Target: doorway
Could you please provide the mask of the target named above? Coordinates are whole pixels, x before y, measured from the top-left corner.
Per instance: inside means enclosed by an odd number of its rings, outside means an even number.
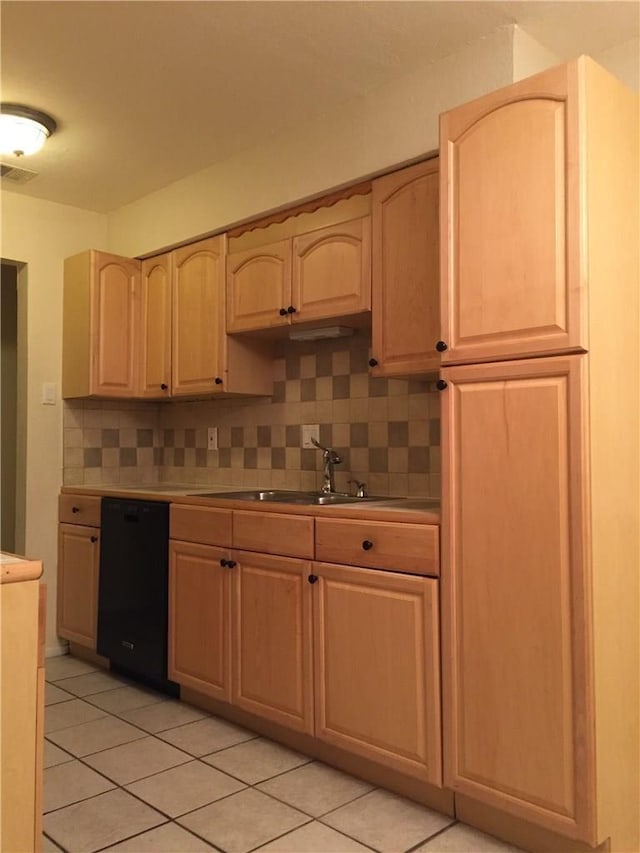
[[[26,328],[26,301],[22,297],[26,276],[26,266],[3,260],[0,267],[0,510],[0,550],[16,553],[24,553],[25,527],[26,451],[26,340],[23,332]]]

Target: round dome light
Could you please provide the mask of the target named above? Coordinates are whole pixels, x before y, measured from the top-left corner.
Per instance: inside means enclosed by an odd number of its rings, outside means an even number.
[[[22,105],[3,102],[0,106],[0,153],[18,156],[34,154],[42,148],[46,140],[56,129],[56,122],[46,114]]]

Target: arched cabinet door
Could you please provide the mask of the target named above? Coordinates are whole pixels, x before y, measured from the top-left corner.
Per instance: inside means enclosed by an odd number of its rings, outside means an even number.
[[[442,336],[447,345],[441,363],[472,362],[575,351],[587,347],[581,323],[584,312],[584,271],[581,266],[583,236],[580,229],[580,213],[584,200],[578,127],[578,65],[574,63],[543,73],[448,112],[441,117],[441,232]]]
[[[172,390],[173,396],[211,393],[217,389],[216,378],[222,378],[225,370],[223,333],[224,327],[224,277],[225,249],[224,236],[217,236],[173,251],[173,327]]]
[[[286,310],[291,300],[291,240],[288,238],[278,242],[229,254],[227,265],[227,332],[231,333],[276,327],[289,325],[289,315]]]

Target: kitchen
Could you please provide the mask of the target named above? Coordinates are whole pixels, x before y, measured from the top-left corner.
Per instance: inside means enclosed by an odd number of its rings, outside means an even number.
[[[131,251],[131,246],[127,245],[127,241],[131,241],[131,237],[132,231],[126,228],[127,233],[126,237],[121,234],[120,241],[115,240],[113,246],[115,248],[124,254],[143,254],[148,251],[151,251],[159,246],[167,245],[171,244],[172,239],[167,239],[162,237],[154,242],[150,238],[146,238],[146,245],[144,245],[144,238],[141,239],[141,245],[133,251]],[[84,224],[86,227],[86,231],[75,240],[73,245],[69,245],[69,240],[66,241],[66,250],[63,251],[55,256],[59,258],[68,256],[76,251],[80,251],[92,245],[99,245],[100,238],[95,235],[88,234],[91,216],[86,216]],[[55,507],[51,508],[52,496],[46,494],[47,490],[46,487],[29,491],[29,509],[37,512],[39,502],[42,502],[46,505],[48,501],[50,509],[49,514],[44,516],[46,517],[55,518]],[[167,429],[190,429],[203,428],[211,426],[211,422],[205,419],[204,421],[193,425],[185,421],[182,425],[167,426]],[[416,457],[421,458],[424,463],[426,454],[424,453],[424,449],[428,447],[429,449],[429,460],[431,463],[431,453],[432,443],[426,444],[423,437],[420,444],[415,445],[415,449],[422,452],[416,454]],[[375,423],[383,424],[387,423],[387,431],[389,432],[390,428],[389,424],[392,422],[401,422],[407,424],[406,431],[408,434],[410,421],[408,415],[406,422],[404,417],[396,419],[385,420],[383,417]],[[471,66],[475,68],[478,60],[483,48],[489,48],[488,44],[485,44],[479,47],[477,46],[473,49],[479,52],[474,55],[468,57]],[[48,530],[43,529],[34,536],[43,538],[43,544],[46,543],[47,536],[49,536],[49,542],[55,539],[55,530],[46,531]],[[146,422],[139,425],[130,421],[132,427],[125,427],[128,428],[145,430],[156,428],[154,424],[149,425]],[[28,257],[25,255],[20,253],[20,240],[14,242],[15,250],[10,252],[10,256],[15,257]],[[11,201],[14,207],[19,209],[22,204],[24,210],[26,210],[25,206],[26,202],[23,197],[17,197]],[[183,233],[183,237],[186,238],[194,234],[201,233],[205,230],[204,228],[195,226],[189,233]],[[257,437],[257,427],[271,425],[267,422],[258,420],[255,424],[248,423],[247,427],[256,426],[256,439]],[[389,477],[389,485],[391,488],[391,478],[393,474],[402,474],[406,473],[408,477],[412,474],[407,470],[407,472],[401,471],[391,471],[387,472]],[[287,378],[286,371],[286,361],[285,363],[285,375],[284,380],[280,379],[279,381],[290,382],[294,383],[299,381],[291,375],[291,378]],[[426,490],[426,483],[422,483],[420,489],[420,491],[415,494],[432,494],[434,493]],[[47,213],[53,213],[53,210],[47,210],[47,205],[43,203],[41,209],[42,214],[46,219]],[[44,381],[45,377],[50,380],[51,374],[47,372],[48,368],[43,373],[41,364],[40,371],[41,377]],[[46,471],[48,466],[50,471],[50,460],[43,460],[43,472],[45,472],[45,482],[46,480]],[[162,228],[162,224],[158,221],[162,217],[158,217],[154,219],[153,228]],[[34,387],[34,393],[37,391],[39,395],[39,386],[37,382],[40,377],[36,369],[36,374],[34,377],[37,387]],[[356,415],[355,424],[364,424],[366,419],[362,419],[362,415]],[[392,156],[388,155],[388,162],[394,161],[398,162],[404,159],[402,156],[395,158]],[[148,445],[142,445],[140,448],[136,447],[137,451],[141,450],[145,451],[144,455],[148,457]],[[51,416],[51,410],[37,410],[44,413],[42,417],[43,419]],[[491,83],[489,85],[483,84],[479,85],[486,85],[486,90],[489,91],[498,87],[498,85]],[[36,463],[39,459],[40,455],[37,450],[31,457]],[[338,182],[334,179],[323,184],[325,187],[334,185]],[[91,444],[88,448],[93,450],[102,449],[101,445]],[[56,475],[56,483],[54,491],[54,496],[57,491],[57,486],[60,484],[59,475]],[[412,449],[410,443],[399,447],[399,450]],[[60,305],[53,312],[53,316],[60,316]],[[115,428],[115,426],[97,426],[94,428],[107,429]],[[148,434],[142,434],[141,437],[145,443],[148,441]],[[462,101],[471,99],[465,93],[465,96],[456,100]],[[363,432],[361,428],[354,430],[354,439],[359,432]],[[316,380],[323,377],[306,376],[301,378],[309,379],[316,378]],[[132,410],[136,413],[132,417],[139,417],[139,409],[134,409]],[[59,450],[56,450],[53,458],[60,458]],[[409,399],[408,405],[410,405],[412,394],[408,392],[406,395]],[[379,473],[380,475],[384,476],[385,472],[381,471],[380,472],[370,471],[370,473],[375,474]],[[296,394],[296,389],[293,385],[290,392],[295,396]],[[302,191],[297,194],[297,197],[305,196],[306,192]],[[114,233],[117,232],[118,226],[117,220],[114,224]],[[78,429],[77,425],[69,425],[68,429]],[[424,137],[421,142],[420,150],[424,150]],[[437,476],[437,472],[432,470],[429,476]],[[34,306],[36,312],[40,311],[42,310],[42,306],[38,307]],[[405,394],[403,393],[397,394],[398,398],[404,398]],[[427,394],[432,393],[429,391],[422,391],[418,394]],[[79,219],[76,214],[69,213],[68,215],[76,218]],[[98,454],[92,454],[93,458],[91,461],[95,461]],[[369,399],[369,403],[375,402],[375,398],[371,397]],[[127,442],[124,447],[128,449],[132,446]],[[512,43],[506,50],[510,53],[512,48]],[[339,404],[341,397],[333,401],[334,406],[337,401]],[[291,366],[290,369],[290,373],[295,371],[295,367]],[[316,423],[312,420],[307,421],[305,416],[304,422]],[[36,401],[37,397],[33,399],[34,405],[39,405]],[[39,553],[47,553],[44,549],[40,549]],[[126,220],[126,211],[121,219]],[[29,551],[34,553],[32,545],[30,546]],[[123,407],[122,411],[127,413],[127,408]],[[229,429],[236,425],[229,423]],[[307,365],[306,370],[311,369],[311,365]],[[300,366],[302,370],[302,357],[301,355]],[[44,420],[42,426],[46,426],[46,420]],[[496,45],[495,42],[491,47],[495,49]],[[38,269],[36,264],[35,271],[37,275]],[[35,318],[37,321],[38,313],[35,313]],[[422,418],[423,423],[429,419]],[[357,450],[358,446],[351,448],[353,450]],[[36,358],[35,368],[37,367],[38,362]],[[256,451],[260,449],[259,445],[256,446]],[[396,390],[399,386],[391,386]],[[344,423],[349,423],[349,420],[345,419]],[[431,489],[431,481],[429,481],[429,489]],[[285,385],[285,395],[288,390]],[[52,551],[55,553],[55,543]],[[51,547],[49,547],[48,553],[51,553]],[[187,439],[186,432],[185,434],[185,444]],[[109,440],[113,440],[112,436],[109,436]],[[291,402],[295,404],[297,401],[292,400]],[[406,429],[402,428],[402,432],[404,433]],[[386,488],[382,493],[387,493]],[[56,428],[52,432],[57,433]],[[231,433],[229,439],[231,445]],[[286,455],[286,443],[284,447]],[[434,464],[437,464],[436,460],[434,458]],[[100,466],[94,466],[99,470]],[[316,371],[317,369],[317,358],[316,360]],[[188,439],[191,441],[191,434]],[[175,454],[172,459],[175,461]],[[469,51],[473,55],[473,50]],[[323,188],[318,185],[318,189]],[[364,371],[363,371],[360,375],[364,375]],[[136,431],[136,441],[138,436]],[[358,359],[362,358],[359,354]],[[407,392],[409,391],[408,385],[407,387]],[[313,401],[304,401],[308,403]],[[117,425],[119,429],[121,424]],[[351,438],[351,429],[349,432]],[[228,448],[231,450],[234,448],[230,447]],[[194,448],[198,450],[203,448]],[[50,619],[49,621],[50,625],[52,624]],[[444,69],[440,69],[441,73]],[[317,459],[317,455],[313,457]],[[55,505],[55,497],[53,500]],[[437,144],[432,147],[437,147]],[[341,351],[346,353],[346,350]],[[404,393],[404,388],[401,389]],[[422,411],[424,414],[424,407]],[[375,447],[369,449],[376,449]],[[404,467],[404,460],[402,464]],[[351,389],[351,383],[350,384],[350,391]],[[431,440],[431,434],[429,438]],[[436,445],[434,442],[434,448]],[[258,455],[256,452],[256,458]],[[86,469],[89,471],[92,469]],[[58,213],[57,209],[55,212]],[[300,470],[303,471],[302,467]],[[192,404],[187,404],[188,406]]]

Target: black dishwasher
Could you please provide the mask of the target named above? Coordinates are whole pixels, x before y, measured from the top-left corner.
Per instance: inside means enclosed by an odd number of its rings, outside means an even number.
[[[167,680],[168,576],[169,503],[103,497],[101,504],[101,528],[97,648],[98,654],[109,658],[113,667],[176,694],[178,686]]]

